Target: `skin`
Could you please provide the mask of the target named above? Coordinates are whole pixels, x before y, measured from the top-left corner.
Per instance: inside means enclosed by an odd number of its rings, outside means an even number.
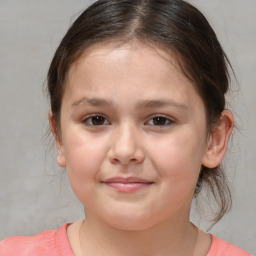
[[[85,208],[86,219],[69,226],[68,235],[71,246],[76,255],[141,255],[159,255],[206,255],[211,243],[210,237],[189,223],[189,214],[194,191],[202,164],[209,167],[216,167],[224,156],[229,135],[232,129],[233,121],[231,113],[226,111],[210,135],[207,130],[205,106],[191,81],[187,79],[177,65],[175,54],[171,54],[139,42],[135,41],[119,46],[113,43],[93,47],[70,67],[61,110],[61,135],[55,134],[59,154],[57,160],[59,165],[66,168],[71,187]],[[50,113],[49,117],[51,128],[54,133],[54,123]]]

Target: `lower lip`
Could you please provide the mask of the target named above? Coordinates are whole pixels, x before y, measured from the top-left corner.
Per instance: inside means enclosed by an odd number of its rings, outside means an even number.
[[[122,183],[114,182],[110,182],[108,183],[104,183],[108,186],[114,189],[119,192],[129,193],[137,191],[150,186],[153,183]]]

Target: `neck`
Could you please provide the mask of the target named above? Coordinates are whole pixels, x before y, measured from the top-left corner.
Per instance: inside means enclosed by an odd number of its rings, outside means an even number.
[[[86,218],[80,226],[79,235],[80,249],[81,247],[80,253],[75,255],[98,256],[106,256],[104,255],[118,256],[122,255],[127,256],[133,255],[134,256],[156,256],[177,255],[182,256],[193,255],[195,249],[197,238],[197,228],[187,219],[187,221],[182,220],[168,221],[143,230],[126,230],[115,228],[104,223],[87,214]]]

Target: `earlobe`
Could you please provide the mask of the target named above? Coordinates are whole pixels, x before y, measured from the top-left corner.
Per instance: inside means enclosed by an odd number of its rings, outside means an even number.
[[[58,165],[61,167],[66,167],[66,163],[65,158],[63,152],[61,154],[58,149],[58,155],[56,160]]]
[[[223,158],[226,152],[229,138],[233,128],[234,122],[233,116],[231,112],[225,109],[222,113],[220,118],[217,124],[214,128],[209,137],[206,150],[202,160],[202,165],[209,168],[214,168],[220,165]]]
[[[49,111],[48,115],[49,125],[52,133],[54,137],[58,153],[57,159],[56,160],[59,166],[62,167],[66,167],[66,163],[64,154],[63,147],[60,136],[57,133],[56,125],[51,111]]]

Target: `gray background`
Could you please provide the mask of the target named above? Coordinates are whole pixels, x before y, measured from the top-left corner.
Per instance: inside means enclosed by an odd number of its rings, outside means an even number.
[[[7,236],[18,235],[30,235],[48,229],[54,229],[66,222],[70,222],[83,217],[83,209],[71,192],[66,180],[65,173],[55,165],[55,148],[50,149],[49,139],[44,136],[47,129],[47,115],[48,107],[47,98],[43,95],[42,90],[50,60],[61,38],[70,24],[76,18],[80,11],[94,1],[70,0],[0,0],[0,130],[0,240]],[[229,107],[234,111],[238,128],[234,133],[229,154],[225,162],[227,172],[232,184],[234,203],[231,213],[225,216],[210,232],[241,247],[252,253],[256,254],[256,202],[255,198],[256,190],[256,152],[256,138],[255,134],[256,120],[256,104],[255,100],[256,90],[256,0],[191,0],[196,6],[200,8],[210,21],[232,63],[238,79],[239,87],[235,82],[232,91],[228,98],[231,103]],[[193,211],[193,219],[203,227],[207,227],[208,222],[198,219]],[[201,215],[208,214],[201,209]]]

